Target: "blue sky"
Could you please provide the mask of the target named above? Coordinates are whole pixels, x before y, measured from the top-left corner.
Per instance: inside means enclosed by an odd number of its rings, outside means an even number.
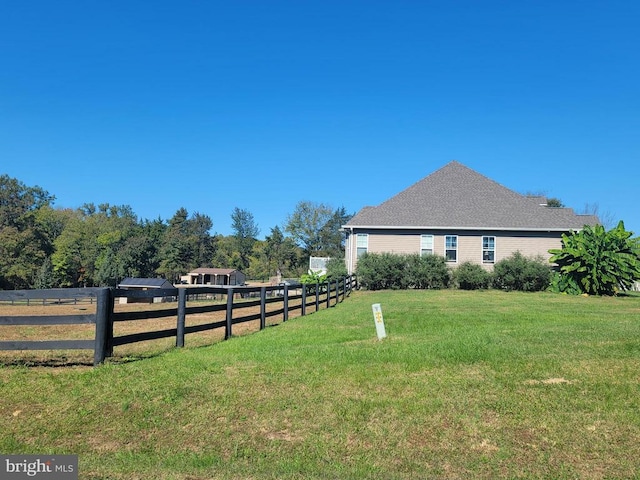
[[[275,225],[282,226],[300,200],[323,203],[355,213],[365,205],[377,205],[454,159],[517,192],[546,194],[581,212],[588,203],[611,221],[624,220],[627,228],[640,235],[640,2],[632,1],[331,1],[266,1],[4,0],[0,3],[0,171],[31,185],[39,185],[57,197],[55,206],[76,208],[86,202],[129,205],[140,218],[168,220],[180,207],[211,216],[214,233],[231,234],[231,214],[235,206],[251,212],[264,237]]]

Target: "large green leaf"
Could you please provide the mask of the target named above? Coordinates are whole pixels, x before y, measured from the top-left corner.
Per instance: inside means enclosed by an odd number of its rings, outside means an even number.
[[[578,286],[582,293],[601,295],[615,295],[619,289],[627,290],[640,279],[640,238],[632,238],[633,233],[625,230],[624,224],[621,220],[616,227],[608,231],[601,225],[590,226],[586,225],[581,231],[562,235],[562,248],[548,250],[551,255],[550,262],[558,264],[560,279],[554,283],[557,289],[571,293],[578,293],[574,287]]]

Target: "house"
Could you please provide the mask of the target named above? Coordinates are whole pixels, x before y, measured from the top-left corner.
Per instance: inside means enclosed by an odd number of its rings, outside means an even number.
[[[346,234],[346,264],[349,274],[356,270],[358,257],[364,253],[437,254],[444,256],[452,267],[469,260],[492,270],[495,263],[519,251],[526,256],[551,257],[547,250],[561,247],[561,234],[599,223],[597,216],[575,214],[571,208],[547,207],[545,198],[522,195],[505,187],[456,161],[452,161],[408,188],[375,207],[364,207],[342,227]]]
[[[212,268],[202,268],[198,268],[184,276],[181,277],[181,282],[190,285],[210,285],[214,286],[233,285],[245,285],[246,275],[236,269]]]
[[[173,284],[167,280],[162,278],[139,278],[129,277],[122,280],[116,287],[120,289],[135,290],[170,289],[175,288]],[[162,303],[163,297],[146,298],[140,299],[121,297],[120,296],[119,303]]]

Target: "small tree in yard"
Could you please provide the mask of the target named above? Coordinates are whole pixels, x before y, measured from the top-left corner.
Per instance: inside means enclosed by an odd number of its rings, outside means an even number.
[[[573,294],[614,295],[621,289],[626,290],[630,289],[634,283],[640,279],[640,237],[632,238],[633,233],[625,230],[624,224],[621,220],[616,227],[608,231],[601,225],[590,226],[586,225],[581,231],[562,236],[562,248],[549,250],[552,255],[550,262],[557,263],[558,271],[552,286],[554,290]]]

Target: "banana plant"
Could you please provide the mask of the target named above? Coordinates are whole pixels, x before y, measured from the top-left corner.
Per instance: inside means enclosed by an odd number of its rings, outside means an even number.
[[[595,295],[615,295],[621,290],[629,290],[640,277],[640,237],[632,238],[633,233],[625,230],[624,224],[621,220],[616,227],[608,231],[601,225],[590,226],[586,225],[580,231],[562,235],[562,248],[548,250],[552,256],[549,261],[557,265],[560,279],[556,279],[555,284],[558,289],[570,293],[583,293]]]

